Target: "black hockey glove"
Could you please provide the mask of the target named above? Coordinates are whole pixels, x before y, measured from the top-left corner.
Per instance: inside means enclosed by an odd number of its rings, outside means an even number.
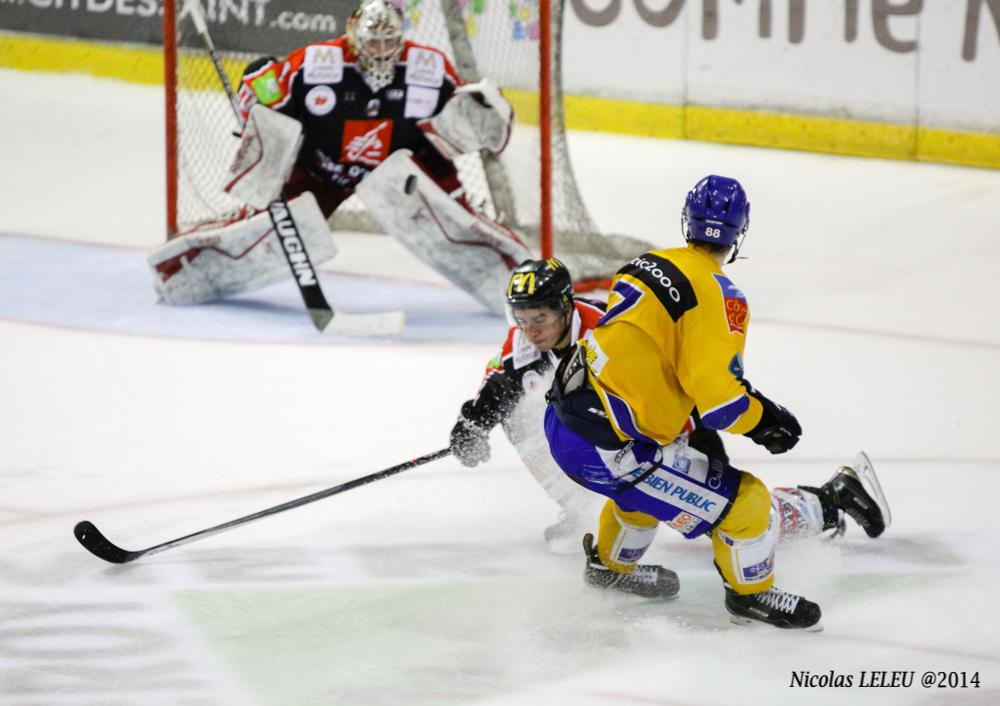
[[[473,467],[490,459],[490,449],[488,437],[488,432],[464,416],[459,419],[451,430],[450,439],[450,447],[454,456],[466,467]]]
[[[785,453],[797,444],[802,433],[802,428],[792,413],[782,406],[771,401],[758,391],[746,380],[741,380],[749,395],[759,401],[763,407],[763,412],[760,420],[756,426],[744,434],[755,443],[764,447],[773,454]]]

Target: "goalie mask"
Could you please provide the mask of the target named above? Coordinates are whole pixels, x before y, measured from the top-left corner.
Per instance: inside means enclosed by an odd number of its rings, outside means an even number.
[[[353,51],[357,54],[361,73],[373,91],[378,91],[392,83],[395,74],[396,64],[404,47],[403,32],[403,16],[398,7],[389,0],[363,0],[347,22],[347,37]]]

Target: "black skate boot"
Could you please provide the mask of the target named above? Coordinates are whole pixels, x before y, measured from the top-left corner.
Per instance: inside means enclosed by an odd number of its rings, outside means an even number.
[[[583,545],[587,559],[584,576],[586,583],[591,586],[623,592],[650,598],[666,598],[675,596],[679,590],[679,579],[675,572],[657,565],[639,564],[631,573],[617,572],[613,571],[603,564],[598,556],[593,534],[587,533],[583,539]]]
[[[864,529],[867,535],[872,538],[880,536],[891,523],[891,513],[882,490],[870,461],[864,452],[859,452],[852,465],[841,467],[832,479],[819,488],[799,486],[803,490],[814,493],[819,496],[824,515],[824,529],[836,527],[835,536],[843,533],[843,526],[840,511],[845,512]]]
[[[815,632],[823,629],[818,624],[821,617],[821,611],[818,605],[802,597],[773,587],[761,593],[741,595],[726,585],[725,590],[725,604],[733,623],[747,625],[756,620],[779,628],[792,629],[810,629]]]

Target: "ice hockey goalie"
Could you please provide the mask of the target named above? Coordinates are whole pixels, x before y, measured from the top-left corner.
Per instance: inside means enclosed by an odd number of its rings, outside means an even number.
[[[449,60],[438,49],[404,40],[402,14],[390,0],[363,0],[348,22],[345,36],[299,48],[284,59],[264,57],[249,64],[238,89],[238,101],[247,124],[225,188],[248,205],[241,217],[225,224],[206,224],[165,244],[149,256],[159,294],[169,303],[197,303],[264,286],[288,276],[288,266],[262,211],[273,198],[286,198],[314,265],[334,257],[336,250],[325,222],[355,190],[377,222],[415,255],[493,311],[503,312],[503,289],[511,269],[532,254],[515,233],[468,207],[453,159],[460,154],[485,149],[498,154],[507,144],[514,113],[496,86],[487,81],[463,86]]]

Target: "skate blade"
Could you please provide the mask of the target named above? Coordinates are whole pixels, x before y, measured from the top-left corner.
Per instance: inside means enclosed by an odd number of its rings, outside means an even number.
[[[821,622],[807,628],[781,628],[764,622],[730,614],[730,621],[731,623],[745,627],[764,626],[779,629],[796,630],[800,630],[804,632],[822,632],[824,628]]]
[[[892,520],[891,512],[885,495],[874,469],[873,465],[865,452],[860,450],[851,464],[862,484],[876,502],[883,516],[884,523],[886,530],[890,527]]]

